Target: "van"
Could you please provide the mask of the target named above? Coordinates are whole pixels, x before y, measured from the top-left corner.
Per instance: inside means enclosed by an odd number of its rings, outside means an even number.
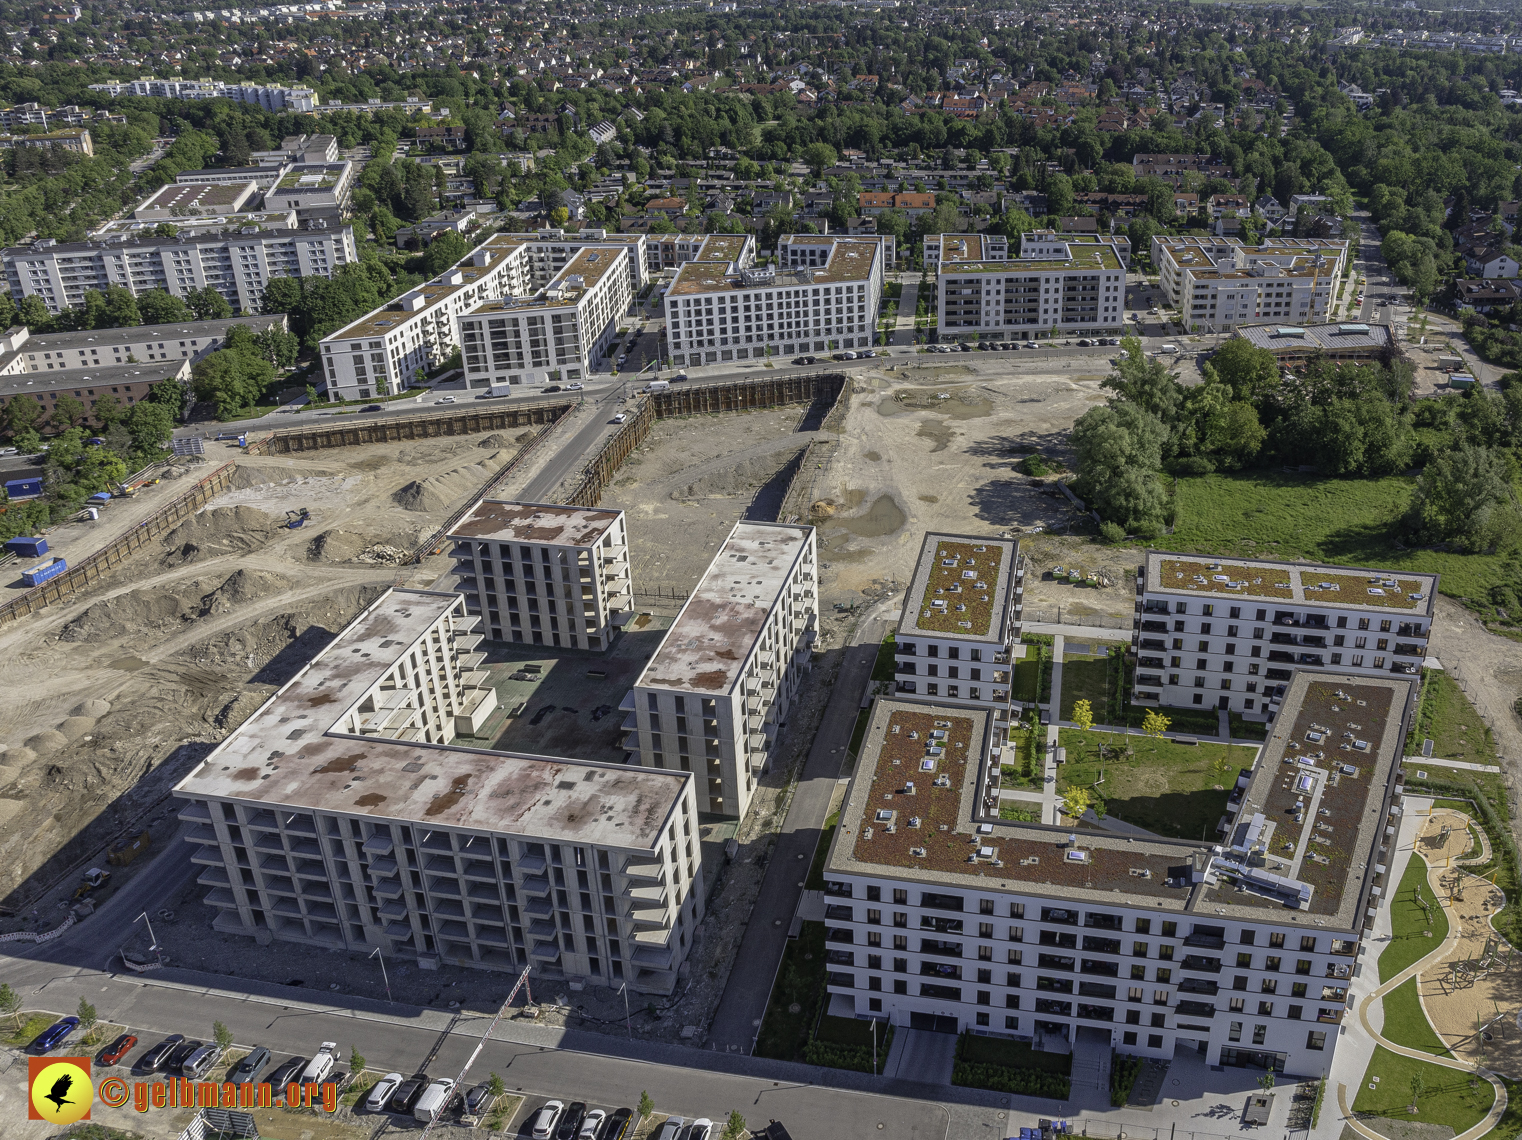
[[[431,1122],[443,1109],[448,1102],[455,1086],[455,1080],[451,1078],[437,1078],[427,1088],[414,1106],[413,1114],[415,1119],[423,1123]]]
[[[1179,353],[1179,349],[1177,345],[1165,344],[1160,347],[1160,353],[1170,355]]]
[[[299,1079],[300,1084],[320,1083],[327,1079],[339,1058],[337,1042],[326,1041],[321,1043],[318,1051],[305,1068]]]
[[[651,380],[646,388],[648,392],[653,393],[665,391],[670,388],[670,380]]]

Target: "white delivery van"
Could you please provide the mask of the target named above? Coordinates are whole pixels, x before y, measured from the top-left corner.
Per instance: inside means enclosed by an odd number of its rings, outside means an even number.
[[[1163,354],[1176,354],[1180,352],[1178,346],[1170,344],[1165,344],[1161,346],[1160,351]]]
[[[647,387],[647,391],[652,393],[664,391],[670,389],[670,380],[654,380],[650,381]]]
[[[447,1103],[455,1086],[454,1078],[437,1078],[426,1089],[416,1103],[414,1110],[414,1118],[421,1122],[431,1122]]]

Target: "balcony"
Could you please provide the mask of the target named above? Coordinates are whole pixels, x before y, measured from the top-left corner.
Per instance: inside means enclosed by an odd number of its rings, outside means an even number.
[[[855,952],[831,949],[826,953],[826,962],[832,965],[841,965],[854,966]]]
[[[1195,955],[1188,955],[1182,961],[1181,968],[1192,972],[1218,974],[1221,969],[1221,960],[1217,958]]]
[[[963,943],[928,939],[921,939],[920,952],[942,957],[961,958],[963,954]]]
[[[1185,1016],[1212,1019],[1216,1011],[1216,1007],[1211,1003],[1188,1000],[1180,1000],[1177,1005],[1176,1012],[1178,1016]]]
[[[1168,632],[1168,623],[1165,621],[1151,620],[1144,620],[1140,623],[1140,627],[1143,632],[1162,633]]]
[[[846,906],[831,905],[826,907],[825,914],[826,919],[849,922],[854,921],[854,912],[852,907]]]
[[[1166,651],[1167,644],[1165,639],[1153,638],[1143,638],[1140,642],[1140,648],[1145,650],[1156,651]]]
[[[931,930],[937,933],[962,933],[964,928],[963,919],[950,919],[927,916],[921,916],[919,927],[922,930]]]
[[[1219,984],[1213,980],[1190,978],[1184,978],[1180,981],[1178,989],[1180,993],[1198,994],[1204,996],[1216,996],[1219,991]]]
[[[1095,952],[1109,954],[1119,954],[1121,950],[1121,940],[1092,936],[1084,936],[1082,943],[1082,950],[1089,952]]]
[[[1210,932],[1196,931],[1185,937],[1183,941],[1185,946],[1205,949],[1220,950],[1224,948],[1225,942],[1224,935]]]
[[[926,983],[920,983],[920,996],[958,1002],[961,1000],[961,987]]]
[[[1073,933],[1058,932],[1042,930],[1039,935],[1038,944],[1042,946],[1047,946],[1065,949],[1077,949],[1077,935]]]
[[[854,931],[849,928],[828,928],[826,935],[826,941],[830,942],[850,944],[854,944]]]
[[[1073,1003],[1042,998],[1036,998],[1034,1002],[1035,1012],[1052,1016],[1068,1017],[1072,1016]]]
[[[1114,1018],[1114,1007],[1093,1005],[1080,1002],[1077,1006],[1077,1016],[1082,1019],[1105,1022],[1112,1022]]]

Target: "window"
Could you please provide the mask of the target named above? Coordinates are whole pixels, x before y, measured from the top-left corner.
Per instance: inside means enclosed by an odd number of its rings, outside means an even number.
[[[1251,968],[1252,955],[1249,953],[1238,953],[1236,962],[1237,968],[1247,969]]]
[[[1148,1034],[1148,1048],[1159,1049],[1163,1047],[1163,1035],[1159,1034]]]
[[[1231,1012],[1239,1013],[1244,1012],[1245,1006],[1245,999],[1239,998],[1231,998],[1229,1002],[1229,1008]]]
[[[1240,1042],[1242,1033],[1243,1023],[1239,1022],[1231,1022],[1229,1027],[1228,1040],[1231,1042]]]
[[[1283,947],[1285,943],[1285,934],[1282,932],[1272,932],[1269,936],[1269,943],[1270,947]]]
[[[1303,1007],[1299,1005],[1289,1005],[1287,1013],[1287,1017],[1292,1020],[1300,1020],[1303,1012]]]
[[[1309,1031],[1307,1039],[1306,1048],[1310,1050],[1320,1051],[1325,1049],[1326,1033],[1321,1031]]]
[[[1258,1007],[1258,1014],[1261,1016],[1273,1016],[1273,1003],[1268,1001],[1260,1001]]]
[[[1303,952],[1314,953],[1316,948],[1316,937],[1312,935],[1301,936],[1299,949]]]

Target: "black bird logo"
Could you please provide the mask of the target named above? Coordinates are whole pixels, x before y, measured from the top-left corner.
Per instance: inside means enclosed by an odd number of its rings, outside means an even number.
[[[50,1091],[44,1098],[52,1102],[57,1106],[57,1110],[61,1112],[66,1104],[76,1103],[67,1099],[67,1095],[73,1083],[73,1076],[65,1074],[55,1080]]]

